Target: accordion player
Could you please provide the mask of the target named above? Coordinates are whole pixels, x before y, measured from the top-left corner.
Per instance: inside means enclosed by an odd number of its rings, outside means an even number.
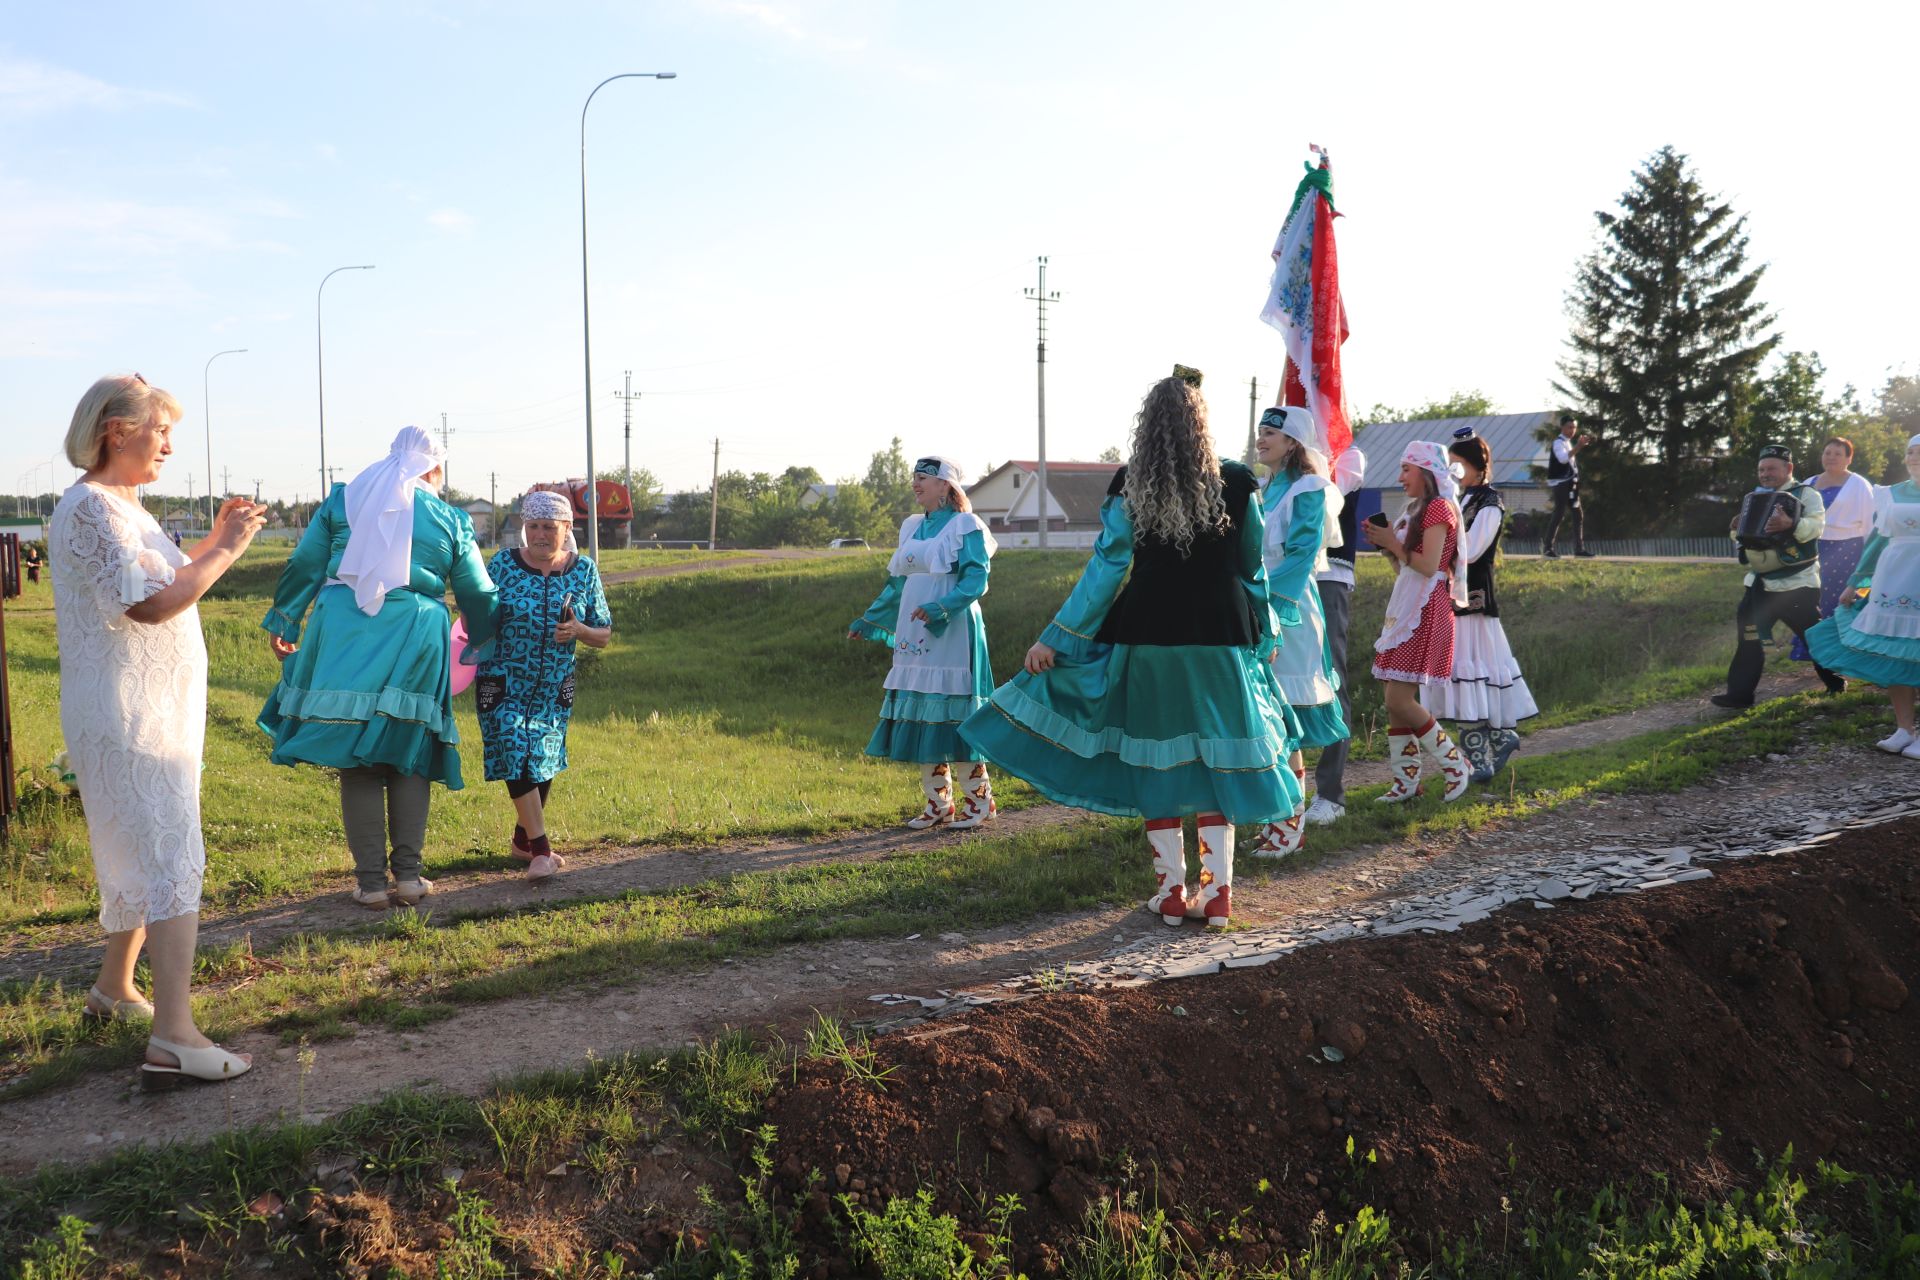
[[[1802,504],[1791,490],[1762,488],[1750,492],[1744,497],[1734,531],[1734,539],[1738,547],[1738,561],[1745,569],[1763,576],[1800,569],[1817,557],[1818,542],[1798,542],[1795,537],[1795,529],[1802,513]],[[1787,528],[1769,533],[1768,526],[1777,514],[1789,518]]]

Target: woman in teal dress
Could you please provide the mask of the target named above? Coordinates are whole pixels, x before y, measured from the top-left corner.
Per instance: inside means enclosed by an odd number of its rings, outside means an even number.
[[[1875,487],[1873,529],[1834,614],[1806,632],[1807,645],[1816,664],[1841,676],[1859,679],[1887,689],[1896,720],[1896,732],[1876,744],[1882,749],[1920,762],[1920,725],[1916,725],[1916,688],[1920,688],[1920,433],[1910,438],[1904,459],[1910,479],[1890,487]]]
[[[1272,471],[1262,490],[1263,550],[1269,593],[1285,641],[1273,658],[1274,673],[1282,694],[1300,722],[1301,734],[1288,763],[1304,794],[1304,747],[1323,748],[1350,736],[1337,694],[1342,674],[1335,670],[1326,643],[1326,628],[1315,575],[1327,567],[1326,546],[1340,543],[1341,494],[1327,479],[1329,467],[1314,417],[1305,407],[1272,407],[1264,412],[1255,441],[1258,459]],[[1285,858],[1301,849],[1304,839],[1304,805],[1283,820],[1269,822],[1252,853],[1261,858]]]
[[[913,494],[925,513],[910,516],[901,526],[886,585],[870,607],[849,626],[848,638],[873,640],[893,650],[879,721],[865,751],[869,755],[921,765],[925,806],[907,825],[916,831],[943,824],[959,829],[976,828],[997,813],[985,760],[956,734],[959,724],[985,703],[993,685],[984,625],[978,601],[986,593],[995,539],[971,509],[957,465],[941,457],[925,457],[914,463]],[[955,807],[955,772],[967,773],[958,793],[964,807]]]
[[[451,636],[445,596],[451,587],[473,646],[484,646],[496,634],[497,592],[480,557],[469,516],[434,495],[444,455],[424,432],[410,425],[397,435],[388,456],[333,490],[319,507],[281,576],[263,625],[283,666],[257,721],[273,740],[272,762],[290,766],[305,762],[339,770],[343,821],[357,872],[356,903],[384,910],[392,897],[410,906],[432,888],[420,870],[431,780],[457,790],[463,786],[451,700]]]
[[[1157,383],[1142,402],[1129,463],[1116,474],[1101,511],[1102,528],[1090,561],[1064,605],[1027,655],[1024,673],[994,690],[991,701],[962,725],[961,735],[990,760],[1060,803],[1108,814],[1144,817],[1157,883],[1146,907],[1172,926],[1192,917],[1222,928],[1230,916],[1234,823],[1262,822],[1297,810],[1303,790],[1286,764],[1301,731],[1276,682],[1268,660],[1280,640],[1262,561],[1262,520],[1252,472],[1215,456],[1196,375],[1189,369]],[[1181,818],[1195,816],[1200,867],[1197,892],[1188,891]]]

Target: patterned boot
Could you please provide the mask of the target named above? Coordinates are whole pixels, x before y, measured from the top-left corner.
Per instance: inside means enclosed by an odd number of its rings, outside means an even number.
[[[1420,795],[1423,766],[1423,756],[1414,731],[1400,728],[1390,728],[1387,736],[1388,744],[1387,760],[1391,771],[1392,783],[1388,791],[1376,799],[1378,803],[1402,803]]]
[[[1265,826],[1259,843],[1250,851],[1255,858],[1282,859],[1299,851],[1303,844],[1305,807],[1304,801],[1291,817],[1280,822],[1268,822]],[[1304,767],[1293,770],[1304,795]]]
[[[1430,717],[1426,725],[1417,732],[1417,745],[1439,764],[1445,787],[1442,800],[1449,802],[1457,800],[1469,789],[1471,779],[1469,765],[1457,746],[1435,719]]]
[[[1177,818],[1146,820],[1146,831],[1156,878],[1156,891],[1146,904],[1148,910],[1159,915],[1167,926],[1178,927],[1186,917],[1187,907],[1185,878],[1186,870],[1182,822]]]
[[[1490,731],[1483,722],[1461,727],[1459,738],[1459,748],[1471,765],[1470,780],[1475,783],[1489,783],[1497,771],[1494,766]]]
[[[943,762],[923,766],[923,789],[927,802],[921,813],[906,824],[911,830],[924,830],[954,820],[955,813],[952,797],[950,766]]]
[[[1202,919],[1209,928],[1226,928],[1230,921],[1231,891],[1235,829],[1221,814],[1200,814],[1196,820],[1198,852],[1201,868],[1197,898],[1186,908],[1187,918]]]
[[[1491,730],[1490,748],[1492,773],[1496,775],[1503,769],[1519,748],[1521,741],[1520,736],[1514,729]]]
[[[980,826],[998,812],[993,798],[987,767],[984,762],[975,762],[970,765],[962,763],[959,767],[969,771],[962,790],[963,807],[959,816],[950,823],[951,828],[957,830],[972,829]]]

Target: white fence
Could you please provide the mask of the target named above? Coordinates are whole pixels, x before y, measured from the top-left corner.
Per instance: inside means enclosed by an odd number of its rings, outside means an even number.
[[[1611,539],[1587,539],[1586,549],[1596,555],[1647,558],[1735,559],[1735,551],[1730,539],[1723,537],[1697,538]],[[1503,541],[1503,551],[1518,555],[1535,555],[1540,553],[1542,544],[1538,539],[1510,539]],[[1556,546],[1563,556],[1571,555],[1574,549],[1572,539],[1566,530],[1562,530]]]

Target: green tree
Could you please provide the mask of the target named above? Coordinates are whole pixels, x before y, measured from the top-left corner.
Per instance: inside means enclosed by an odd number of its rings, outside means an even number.
[[[1817,352],[1787,351],[1771,373],[1755,381],[1750,410],[1727,461],[1726,486],[1742,485],[1752,477],[1754,459],[1762,446],[1776,442],[1791,450],[1797,475],[1808,475],[1820,468],[1823,442],[1862,418],[1856,395],[1850,386],[1831,398],[1824,391],[1825,368]]]
[[[1446,398],[1430,400],[1405,411],[1378,402],[1352,422],[1355,429],[1381,422],[1400,422],[1427,421],[1447,418],[1488,416],[1499,412],[1490,398],[1477,389],[1454,392]]]
[[[1667,145],[1647,159],[1614,210],[1596,212],[1602,243],[1577,269],[1567,305],[1572,324],[1557,386],[1599,441],[1581,456],[1584,490],[1595,498],[1588,522],[1602,533],[1628,525],[1644,528],[1647,511],[1674,511],[1709,489],[1731,444],[1745,435],[1759,369],[1780,339],[1770,331],[1774,320],[1756,294],[1765,267],[1747,264],[1746,218],[1703,188],[1685,156]],[[1608,493],[1634,495],[1634,501],[1607,502]]]
[[[871,495],[882,514],[890,518],[885,537],[891,543],[900,523],[914,508],[910,467],[904,455],[900,438],[894,437],[888,450],[874,453],[862,484]]]
[[[1098,460],[1103,463],[1120,464],[1126,462],[1126,455],[1119,446],[1109,446],[1099,454]]]

